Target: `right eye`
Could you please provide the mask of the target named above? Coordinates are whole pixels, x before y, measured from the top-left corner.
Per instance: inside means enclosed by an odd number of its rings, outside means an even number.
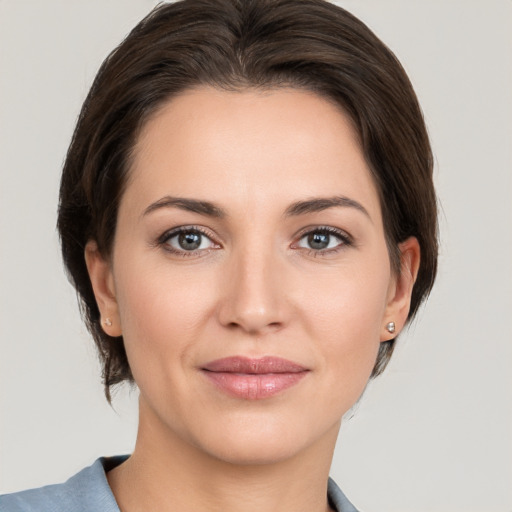
[[[185,256],[196,254],[199,252],[211,249],[218,248],[218,245],[213,242],[204,232],[197,228],[179,228],[166,233],[162,236],[159,242],[163,245],[165,249],[173,253]]]

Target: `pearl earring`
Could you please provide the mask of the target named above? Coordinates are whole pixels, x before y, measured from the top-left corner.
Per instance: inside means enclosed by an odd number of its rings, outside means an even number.
[[[112,322],[110,318],[106,318],[104,322],[105,325],[110,327],[111,325],[112,327]]]
[[[394,322],[390,322],[386,325],[386,329],[389,333],[393,334],[395,331],[395,324]]]

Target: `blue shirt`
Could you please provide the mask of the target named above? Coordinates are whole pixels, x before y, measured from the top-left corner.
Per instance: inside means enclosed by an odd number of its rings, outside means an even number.
[[[126,460],[128,455],[97,459],[91,466],[87,467],[69,479],[65,483],[45,486],[43,487],[0,496],[0,512],[120,512],[114,496],[109,486],[106,476],[107,472]],[[330,505],[338,512],[357,512],[333,480],[329,478],[328,487],[328,497]]]

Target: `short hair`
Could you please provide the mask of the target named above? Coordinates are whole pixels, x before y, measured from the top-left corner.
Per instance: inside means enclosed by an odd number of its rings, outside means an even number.
[[[105,60],[99,70],[81,110],[64,165],[61,182],[58,221],[64,263],[70,280],[76,289],[84,319],[96,343],[102,364],[105,393],[110,402],[110,387],[126,380],[133,381],[122,338],[109,337],[101,327],[100,316],[84,259],[85,243],[94,239],[103,257],[110,257],[115,232],[118,208],[126,182],[133,149],[142,128],[151,115],[178,93],[197,86],[209,86],[230,91],[292,87],[311,91],[339,105],[352,120],[379,195],[385,233],[392,269],[400,271],[399,243],[412,236],[419,240],[421,261],[413,291],[408,321],[414,316],[433,286],[437,265],[437,206],[432,177],[433,157],[422,113],[410,81],[398,60],[367,26],[347,11],[324,0],[182,0],[159,5],[140,22]],[[372,378],[383,371],[392,353],[395,339],[381,343]]]

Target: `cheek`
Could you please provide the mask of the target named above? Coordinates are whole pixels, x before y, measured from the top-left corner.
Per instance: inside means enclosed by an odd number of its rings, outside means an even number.
[[[190,275],[173,266],[164,264],[143,265],[135,260],[119,266],[116,273],[116,294],[119,306],[124,341],[133,370],[133,365],[137,366],[139,359],[144,359],[144,364],[172,364],[178,358],[186,358],[188,349],[207,320],[215,302],[214,291],[216,287],[211,283],[212,277],[200,272]],[[163,357],[168,353],[172,353],[173,357]]]
[[[379,338],[382,320],[385,311],[391,274],[387,266],[380,264],[373,264],[371,261],[364,265],[348,265],[344,268],[336,269],[324,274],[317,273],[314,278],[315,287],[313,292],[304,297],[303,310],[304,314],[310,321],[310,327],[322,329],[329,338],[338,334],[349,339],[353,337],[365,338],[364,333],[368,334],[368,341],[371,342],[375,336]]]
[[[390,270],[382,265],[373,265],[367,264],[358,269],[353,267],[337,274],[316,279],[316,293],[309,296],[303,303],[303,317],[306,321],[306,328],[319,345],[324,367],[329,374],[332,385],[345,390],[356,400],[364,388],[373,369],[379,349],[383,318],[385,314],[390,276]]]

